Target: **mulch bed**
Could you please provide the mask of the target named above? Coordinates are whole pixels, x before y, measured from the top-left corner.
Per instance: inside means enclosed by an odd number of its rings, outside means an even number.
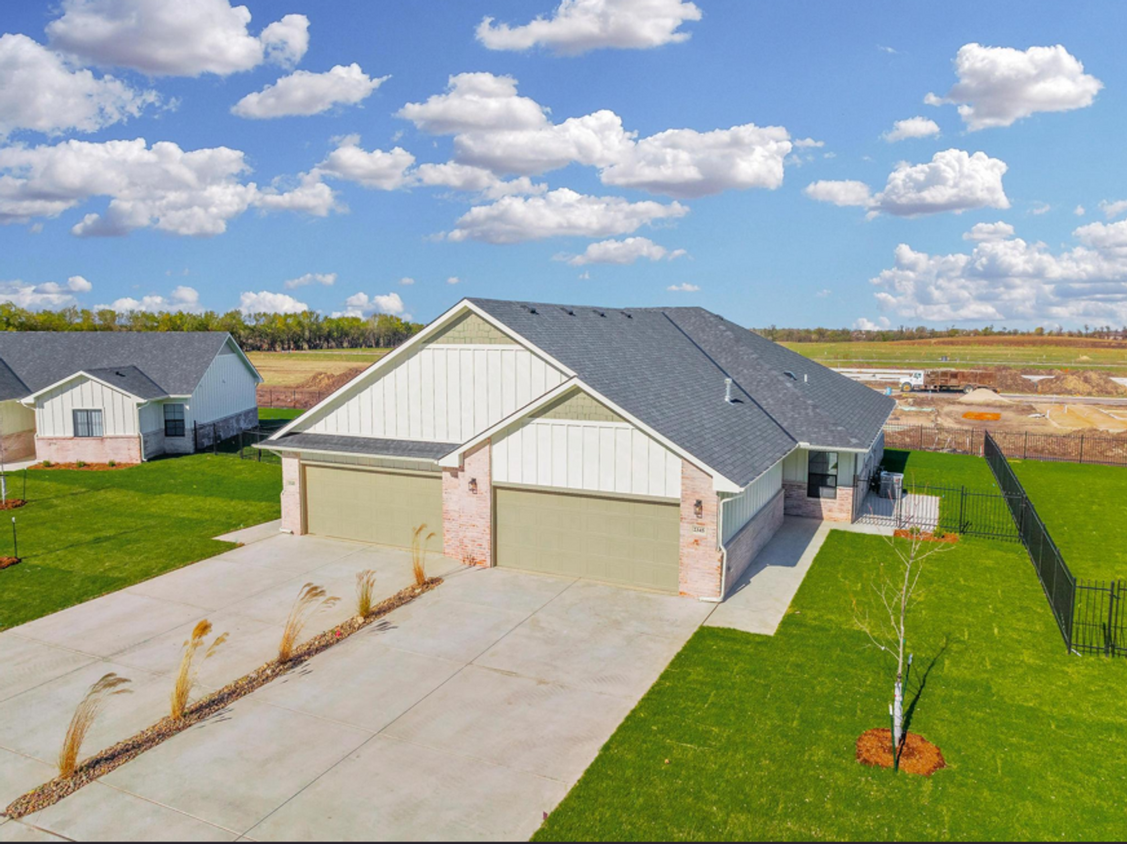
[[[0,557],[0,570],[3,570],[18,564],[23,560],[17,557],[5,556],[7,557]]]
[[[42,470],[61,470],[94,471],[109,471],[129,468],[136,464],[118,463],[112,466],[107,463],[86,463],[80,467],[77,463],[56,463],[52,462],[49,466],[41,463],[30,466],[29,469]]]
[[[85,786],[188,728],[221,712],[240,699],[300,666],[310,659],[368,626],[383,616],[437,587],[444,581],[440,578],[430,578],[421,586],[410,586],[378,604],[367,618],[355,617],[319,635],[302,645],[288,662],[272,661],[195,703],[181,719],[164,718],[149,728],[99,753],[82,763],[72,777],[59,777],[18,798],[7,807],[3,814],[12,819],[18,819],[53,805]]]
[[[938,747],[917,734],[909,732],[904,739],[900,755],[899,770],[925,776],[930,776],[937,771],[947,766],[942,753]],[[869,729],[856,740],[856,757],[863,765],[893,768],[892,735],[890,728]]]
[[[11,510],[20,508],[26,505],[28,501],[21,499],[10,498],[0,503],[0,511]]]
[[[913,531],[909,529],[894,529],[894,536],[898,538],[917,539],[922,541],[954,544],[958,542],[959,538],[958,534],[952,533],[945,533],[939,536],[929,531]]]

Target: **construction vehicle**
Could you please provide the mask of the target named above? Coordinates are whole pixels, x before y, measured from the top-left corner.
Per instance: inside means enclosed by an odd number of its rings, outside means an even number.
[[[962,391],[968,393],[980,388],[996,390],[996,375],[992,370],[956,369],[936,369],[915,371],[901,378],[901,392],[924,391],[928,392],[951,391]]]

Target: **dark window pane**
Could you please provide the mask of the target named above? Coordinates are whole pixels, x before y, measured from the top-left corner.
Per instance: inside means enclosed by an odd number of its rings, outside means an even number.
[[[185,409],[183,404],[164,404],[165,433],[165,437],[180,438],[185,437]]]

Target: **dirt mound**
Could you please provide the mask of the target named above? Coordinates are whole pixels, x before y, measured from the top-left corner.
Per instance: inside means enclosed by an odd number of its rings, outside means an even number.
[[[352,380],[364,371],[367,367],[355,367],[340,373],[335,374],[327,372],[320,372],[313,375],[296,385],[296,389],[317,390],[323,392],[332,392]]]
[[[978,388],[956,400],[963,404],[995,406],[1009,405],[1014,403],[1011,400],[1004,398],[991,390],[983,388]]]
[[[1127,388],[1113,380],[1102,372],[1090,370],[1057,373],[1051,378],[1036,383],[1036,391],[1041,394],[1060,395],[1093,396],[1127,396]]]
[[[936,771],[946,767],[945,760],[939,748],[919,735],[909,732],[905,738],[900,757],[899,770],[929,777]],[[856,759],[863,764],[889,768],[893,766],[891,729],[886,728],[868,730],[859,737],[856,744]]]

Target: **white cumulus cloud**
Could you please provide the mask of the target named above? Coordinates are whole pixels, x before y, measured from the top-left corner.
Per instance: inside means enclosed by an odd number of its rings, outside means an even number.
[[[667,291],[678,292],[699,292],[700,287],[691,283],[686,282],[676,285],[671,285],[667,287]]]
[[[979,223],[974,225],[970,231],[963,234],[963,240],[979,242],[1005,239],[1014,236],[1015,230],[1012,225],[1000,221],[993,223]]]
[[[688,40],[691,34],[680,29],[684,22],[701,20],[701,10],[688,0],[562,0],[550,17],[538,17],[526,25],[495,24],[492,17],[485,17],[476,30],[477,39],[488,49],[522,51],[539,45],[559,54],[574,55],[601,48],[645,49]]]
[[[853,327],[855,330],[866,331],[878,331],[889,327],[891,321],[886,317],[879,317],[877,321],[873,321],[863,317],[854,320]]]
[[[127,297],[117,299],[110,305],[95,305],[95,310],[111,309],[121,313],[128,313],[133,311],[154,313],[161,312],[182,312],[197,313],[202,311],[197,290],[188,286],[175,287],[168,298],[157,294],[147,295],[139,299]]]
[[[55,309],[76,306],[78,302],[74,294],[91,292],[92,284],[82,276],[75,275],[70,277],[65,285],[54,282],[47,282],[36,285],[17,280],[11,281],[0,281],[0,302],[8,302],[22,308],[30,309],[51,308]]]
[[[97,143],[72,140],[58,144],[29,147],[18,145],[0,148],[0,223],[24,223],[38,217],[52,218],[97,196],[111,199],[105,212],[87,214],[71,231],[78,236],[111,236],[149,227],[176,234],[204,236],[222,233],[229,221],[253,207],[269,210],[294,210],[324,217],[333,206],[332,190],[307,173],[291,191],[275,185],[263,188],[242,179],[250,170],[241,151],[223,147],[184,151],[175,143],[159,142],[149,146],[143,138]]]
[[[541,194],[547,191],[547,185],[540,183],[534,183],[526,176],[506,180],[501,178],[488,169],[452,162],[438,164],[430,163],[420,164],[412,173],[413,179],[420,185],[448,187],[455,190],[478,193],[486,199],[497,199],[505,196]]]
[[[545,106],[518,94],[514,78],[486,73],[468,73],[450,77],[447,90],[420,103],[407,103],[397,114],[430,134],[453,135],[455,163],[486,169],[498,175],[534,176],[576,163],[596,168],[603,184],[637,188],[678,198],[697,197],[732,189],[777,188],[782,182],[785,162],[795,146],[816,146],[822,143],[808,138],[794,143],[784,127],[747,124],[703,132],[688,128],[667,130],[639,139],[637,133],[627,131],[618,115],[607,109],[553,123]]]
[[[955,148],[935,153],[930,162],[915,165],[902,161],[888,177],[884,190],[874,195],[865,183],[857,181],[820,181],[808,185],[804,192],[812,198],[842,206],[858,206],[868,208],[871,214],[883,213],[909,217],[946,212],[960,213],[972,209],[985,208],[1008,209],[1010,203],[1003,189],[1002,178],[1008,168],[1004,161],[987,156],[983,151],[972,154]]]
[[[916,116],[895,122],[892,129],[882,135],[883,139],[889,142],[896,142],[908,139],[916,139],[938,135],[940,131],[939,125],[933,120],[920,116]]]
[[[606,237],[632,233],[642,226],[660,220],[679,218],[688,213],[688,208],[676,202],[667,205],[652,201],[631,202],[619,197],[599,197],[584,195],[569,189],[556,189],[542,196],[528,197],[506,197],[491,204],[473,207],[457,221],[455,229],[446,236],[453,241],[472,239],[498,244],[508,244],[559,236]]]
[[[376,150],[366,151],[360,147],[360,136],[350,135],[339,140],[338,146],[315,169],[316,173],[358,183],[366,188],[380,190],[394,190],[405,186],[409,181],[408,172],[416,159],[412,154],[398,146],[389,151]]]
[[[355,105],[367,98],[389,77],[368,77],[357,63],[347,66],[337,65],[327,72],[317,73],[301,70],[279,79],[259,92],[248,94],[232,107],[232,113],[245,118],[266,119],[290,116],[308,116],[322,113],[338,105]]]
[[[22,34],[0,34],[0,140],[18,130],[30,130],[53,136],[70,130],[92,132],[141,114],[145,108],[160,102],[160,96],[153,90],[138,90],[108,74],[98,78],[90,70],[75,67],[63,57]]]
[[[608,240],[590,244],[582,254],[571,256],[557,256],[557,259],[566,260],[570,265],[579,266],[590,264],[610,264],[625,265],[632,264],[642,257],[651,261],[672,260],[688,254],[684,249],[669,250],[645,237],[630,237],[623,240]]]
[[[1127,211],[1127,200],[1112,201],[1102,200],[1098,206],[1108,219],[1112,219]]]
[[[943,98],[929,93],[924,101],[929,105],[957,104],[959,113],[970,132],[992,127],[1004,127],[1039,112],[1062,112],[1090,106],[1103,85],[1099,79],[1084,72],[1083,64],[1062,46],[1034,46],[1024,51],[1007,47],[987,47],[970,42],[959,49],[954,63],[958,81]]]
[[[332,286],[336,281],[338,277],[336,273],[307,273],[296,278],[285,281],[283,286],[287,289],[295,289],[316,284],[323,286]]]
[[[207,72],[223,76],[251,69],[267,61],[287,66],[298,63],[308,48],[308,17],[292,13],[266,27],[257,37],[247,31],[252,17],[246,6],[233,6],[226,0],[62,0],[62,16],[46,25],[51,46],[103,66],[129,67],[151,76],[198,76]]]
[[[894,264],[872,280],[880,307],[903,318],[937,322],[960,321],[1058,321],[1101,320],[1119,323],[1127,322],[1127,220],[1114,223],[1093,223],[1078,228],[1073,233],[1078,245],[1055,254],[1043,243],[1031,243],[1014,236],[978,240],[970,253],[930,255],[901,244],[896,248]]]
[[[399,280],[399,284],[405,286],[410,286],[415,284],[415,279],[410,277],[404,277]]]
[[[410,320],[410,315],[405,313],[405,305],[398,293],[379,294],[370,296],[364,292],[359,292],[346,299],[343,315],[363,318],[375,314],[386,314]]]
[[[298,314],[309,310],[308,305],[287,294],[278,293],[267,291],[243,292],[240,296],[239,311],[246,316],[263,313],[270,314]]]

